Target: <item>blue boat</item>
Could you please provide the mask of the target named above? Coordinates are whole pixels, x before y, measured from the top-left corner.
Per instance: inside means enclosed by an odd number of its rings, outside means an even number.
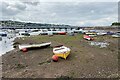
[[[3,37],[7,37],[7,34],[4,32],[0,32],[0,36]]]

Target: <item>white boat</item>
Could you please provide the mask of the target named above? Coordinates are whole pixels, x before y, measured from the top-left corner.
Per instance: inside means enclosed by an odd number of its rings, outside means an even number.
[[[116,34],[112,35],[112,37],[116,38],[120,38],[120,34]]]
[[[96,35],[96,32],[87,32],[84,34],[89,35]]]
[[[89,35],[90,37],[94,37],[98,35]]]
[[[83,29],[76,30],[75,28],[74,32],[77,33],[82,33],[83,31]]]
[[[51,45],[51,42],[49,42],[47,43],[35,44],[23,44],[18,46],[20,50],[24,49],[25,48],[29,49],[30,48],[40,48],[47,47]]]
[[[116,32],[116,33],[112,35],[112,37],[119,38],[120,38],[120,32]]]
[[[40,35],[41,31],[37,31],[35,32],[30,32],[29,34],[33,36],[38,35]]]
[[[60,47],[53,48],[53,52],[56,56],[61,57],[65,59],[66,59],[68,55],[69,55],[71,50],[69,50],[71,49],[64,46],[60,46]]]
[[[102,36],[108,34],[105,32],[98,32],[97,35]]]

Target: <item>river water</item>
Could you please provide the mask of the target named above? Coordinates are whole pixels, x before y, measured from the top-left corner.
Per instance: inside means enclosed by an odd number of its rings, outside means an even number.
[[[1,41],[0,39],[0,56],[1,56],[7,52],[12,51],[10,50],[14,50],[13,46],[15,38],[20,37],[26,37],[22,35],[17,34],[19,33],[13,33],[15,32],[11,33],[6,32],[7,36],[6,37],[2,37],[0,36],[2,39]],[[37,33],[31,33],[31,35],[36,35],[40,32],[35,32]],[[2,31],[0,30],[0,32],[4,32]],[[22,32],[21,30],[20,32]],[[24,31],[25,31],[25,30],[24,29]]]
[[[0,56],[4,54],[9,51],[13,50],[14,49],[13,46],[13,42],[15,38],[12,38],[10,39],[6,37],[2,37],[2,41],[0,41]]]

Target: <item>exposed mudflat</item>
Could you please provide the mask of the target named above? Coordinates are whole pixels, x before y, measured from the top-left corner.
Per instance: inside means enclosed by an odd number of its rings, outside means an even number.
[[[18,38],[15,40],[16,44],[15,43],[16,46],[20,44],[27,43],[33,43],[52,42],[51,46],[47,48],[34,50],[30,50],[27,52],[23,52],[18,49],[18,47],[15,49],[6,54],[2,56],[2,76],[5,78],[57,78],[61,76],[66,76],[74,78],[114,78],[118,77],[118,38],[112,38],[112,37],[108,35],[104,36],[97,36],[94,41],[104,41],[110,44],[105,48],[100,48],[97,46],[93,46],[89,45],[89,43],[90,41],[85,40],[82,38],[82,34],[76,34],[75,36],[61,35],[55,35],[50,37],[46,35],[43,35],[23,38],[18,39]],[[60,45],[61,44],[70,48],[71,49],[71,53],[70,54],[66,60],[59,58],[58,62],[53,62],[51,59],[53,53],[52,51],[54,46]]]

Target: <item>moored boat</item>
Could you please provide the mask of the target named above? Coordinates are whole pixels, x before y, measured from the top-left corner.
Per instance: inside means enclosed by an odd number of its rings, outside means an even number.
[[[87,35],[83,35],[83,38],[87,40],[93,40],[93,38],[91,36]]]
[[[7,34],[4,32],[0,32],[0,36],[3,37],[7,37]]]
[[[96,35],[98,33],[94,32],[87,32],[84,34],[89,35]]]
[[[115,38],[120,38],[120,32],[116,32],[116,33],[111,36]]]
[[[98,32],[97,35],[102,36],[108,34],[105,32]]]
[[[62,35],[66,35],[66,32],[58,32],[58,34]]]
[[[116,34],[112,35],[112,37],[116,38],[120,38],[120,34]]]
[[[0,41],[2,41],[2,37],[0,37]]]

